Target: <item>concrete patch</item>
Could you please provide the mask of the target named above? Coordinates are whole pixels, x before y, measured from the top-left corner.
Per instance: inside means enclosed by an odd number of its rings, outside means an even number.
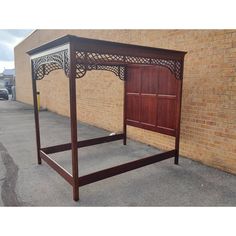
[[[16,182],[18,177],[18,167],[14,162],[12,158],[9,154],[4,146],[0,142],[0,155],[2,159],[2,161],[6,169],[5,177],[3,179],[2,177],[3,183],[1,187],[1,196],[4,206],[23,206],[23,203],[19,200],[15,191]]]

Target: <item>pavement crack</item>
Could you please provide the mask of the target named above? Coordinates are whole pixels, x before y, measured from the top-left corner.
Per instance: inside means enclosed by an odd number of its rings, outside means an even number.
[[[18,176],[18,167],[15,163],[13,159],[9,154],[7,150],[1,142],[0,145],[0,155],[1,157],[6,170],[6,172],[5,177],[0,180],[4,180],[4,181],[1,188],[1,196],[4,206],[23,206],[24,204],[18,198],[15,189]]]

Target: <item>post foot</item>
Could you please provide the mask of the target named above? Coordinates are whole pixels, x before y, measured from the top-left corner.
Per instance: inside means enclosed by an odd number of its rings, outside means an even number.
[[[79,187],[73,186],[73,200],[75,201],[79,201]]]
[[[174,162],[174,164],[178,165],[179,163],[179,157],[177,157],[179,156],[175,157]]]
[[[125,136],[123,140],[123,145],[126,145],[127,144],[127,140]]]

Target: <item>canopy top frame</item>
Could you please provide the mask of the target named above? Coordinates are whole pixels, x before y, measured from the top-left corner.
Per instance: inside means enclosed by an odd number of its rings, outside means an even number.
[[[123,80],[125,79],[125,66],[133,64],[144,65],[157,65],[166,67],[174,74],[176,79],[182,79],[183,58],[186,53],[187,52],[164,49],[128,44],[107,41],[94,39],[84,38],[71,35],[67,35],[57,39],[27,52],[30,56],[33,64],[34,79],[38,80],[43,79],[45,75],[48,75],[52,70],[63,69],[67,77],[69,77],[70,71],[70,64],[75,63],[76,67],[76,78],[81,78],[85,75],[87,71],[94,70],[105,70],[110,71]],[[71,58],[73,54],[73,59]]]

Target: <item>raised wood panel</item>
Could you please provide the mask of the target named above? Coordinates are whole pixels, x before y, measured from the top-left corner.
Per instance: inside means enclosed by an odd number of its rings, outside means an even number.
[[[140,92],[141,80],[141,68],[137,67],[130,67],[128,70],[128,78],[126,82],[126,91],[129,93],[138,93]]]
[[[170,70],[164,67],[159,67],[158,70],[159,73],[158,78],[158,94],[172,95],[176,95],[177,91],[177,85],[178,79],[177,81],[175,77],[170,71]]]
[[[156,94],[152,95],[147,95],[147,94],[145,95],[141,95],[141,110],[140,119],[141,123],[143,123],[147,125],[154,126],[155,128],[156,124],[156,114],[157,108],[156,110],[157,104]]]
[[[158,72],[156,68],[154,67],[149,67],[145,68],[145,66],[141,71],[141,93],[148,94],[156,94],[157,92],[157,86],[158,82],[157,73]]]
[[[175,76],[167,68],[158,66],[132,66],[128,68],[128,76],[126,84],[126,124],[150,130],[169,135],[176,136],[176,127],[178,119],[177,115],[178,111],[179,91],[180,81],[176,80]]]
[[[139,122],[140,118],[140,98],[139,94],[128,94],[126,100],[126,106],[127,110],[126,111],[126,115],[128,120],[135,121]]]
[[[157,97],[159,98],[158,100],[157,119],[157,127],[160,128],[168,130],[172,130],[174,131],[176,127],[176,100],[171,97],[170,98],[166,97]]]

